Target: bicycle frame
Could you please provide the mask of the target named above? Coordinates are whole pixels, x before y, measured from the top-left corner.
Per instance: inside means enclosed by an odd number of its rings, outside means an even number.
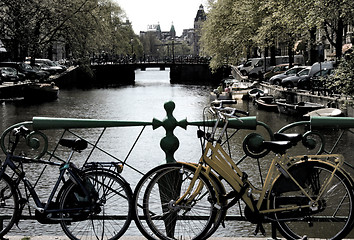
[[[14,156],[9,153],[6,158],[0,170],[0,179],[5,173],[6,169],[9,167],[17,177],[14,181],[16,187],[22,182],[34,201],[35,206],[29,205],[37,210],[42,213],[46,212],[48,213],[52,212],[53,213],[65,212],[66,210],[53,209],[49,209],[49,206],[58,190],[59,186],[62,181],[65,182],[64,175],[67,172],[80,187],[86,196],[90,196],[81,179],[70,167],[70,156],[65,164],[64,164],[43,160],[36,160],[24,157],[18,156]],[[20,169],[14,162],[15,161],[31,163],[38,163],[50,165],[58,166],[60,171],[59,176],[45,204],[41,202],[38,195],[30,181],[26,177],[25,172]],[[22,196],[21,192],[17,191],[20,196]]]
[[[202,174],[207,177],[212,184],[215,178],[211,179],[209,175],[212,169],[230,184],[235,191],[242,194],[241,198],[250,209],[254,212],[259,212],[260,214],[264,214],[283,211],[296,210],[300,208],[307,208],[312,206],[310,204],[306,205],[289,207],[284,208],[270,209],[269,200],[267,204],[267,209],[261,209],[264,201],[267,200],[267,194],[271,189],[276,180],[283,174],[289,177],[309,200],[309,203],[313,203],[319,200],[323,194],[326,187],[332,180],[333,176],[336,171],[342,171],[341,168],[344,162],[343,156],[339,154],[323,155],[308,155],[308,159],[305,161],[320,161],[326,164],[332,165],[334,169],[331,176],[321,188],[321,191],[315,200],[309,195],[305,191],[295,178],[288,170],[290,168],[295,164],[299,164],[306,160],[297,160],[305,157],[303,156],[288,157],[285,155],[277,156],[273,159],[265,180],[262,189],[258,189],[252,185],[247,178],[247,174],[241,171],[218,143],[214,146],[210,141],[207,144],[205,153],[200,160],[199,164],[196,165],[184,163],[194,167],[196,170],[190,185],[184,194],[176,202],[176,204],[180,203],[182,200],[190,202],[198,195],[204,185],[200,183],[195,189],[194,192],[191,192],[199,175]],[[254,200],[252,194],[259,194],[259,200]],[[217,191],[216,194],[218,199],[222,198]],[[212,152],[211,157],[207,156],[208,151]],[[335,160],[331,163],[327,161],[331,158]],[[246,186],[247,190],[242,191]],[[203,163],[207,165],[204,168]],[[201,169],[205,168],[203,172]],[[190,196],[186,199],[185,199],[188,195]]]
[[[341,168],[344,164],[344,160],[343,156],[339,154],[321,155],[313,155],[289,157],[285,154],[281,155],[276,155],[273,159],[267,173],[265,180],[261,189],[258,189],[249,181],[246,173],[240,170],[229,155],[222,147],[219,140],[214,145],[212,139],[205,145],[204,153],[200,159],[198,164],[194,164],[183,163],[194,167],[196,170],[190,185],[186,191],[176,202],[176,204],[183,202],[191,202],[201,191],[204,186],[200,182],[193,192],[194,186],[200,174],[202,174],[207,177],[209,181],[213,184],[213,180],[209,177],[213,170],[233,188],[239,194],[236,198],[241,198],[246,205],[250,208],[252,212],[257,212],[261,214],[265,214],[284,211],[295,210],[302,208],[310,208],[311,204],[317,202],[322,196],[326,188],[332,180],[335,172],[339,171],[343,172]],[[332,165],[333,171],[330,178],[321,186],[321,190],[316,199],[314,199],[308,194],[297,180],[288,170],[296,164],[300,164],[306,161],[319,161],[323,163]],[[270,209],[270,204],[269,193],[272,189],[275,182],[283,174],[292,181],[309,200],[309,204],[300,206],[289,206],[282,208]],[[219,117],[214,126],[210,139],[214,138],[216,128],[219,124],[221,118]],[[267,209],[261,209],[264,201],[267,201]],[[253,199],[253,194],[259,195],[258,201]],[[216,196],[219,202],[221,197],[217,191]],[[221,134],[226,130],[227,120]],[[329,159],[335,159],[330,162]]]

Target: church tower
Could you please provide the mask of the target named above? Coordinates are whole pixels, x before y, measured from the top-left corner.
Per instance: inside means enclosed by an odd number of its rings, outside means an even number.
[[[206,16],[203,5],[201,4],[198,11],[197,12],[194,22],[194,55],[199,57],[200,51],[199,41],[201,37],[201,30],[203,22],[206,20]]]
[[[170,35],[172,39],[175,39],[176,35],[175,27],[174,26],[173,21],[171,27],[170,31]]]

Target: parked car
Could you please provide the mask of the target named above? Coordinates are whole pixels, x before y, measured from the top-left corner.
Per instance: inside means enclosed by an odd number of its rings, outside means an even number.
[[[238,66],[238,68],[243,76],[247,76],[250,70],[254,68],[254,65],[258,62],[260,58],[252,58],[250,59],[249,59],[244,63],[242,65]]]
[[[1,84],[4,82],[16,82],[25,80],[25,75],[21,73],[19,73],[16,69],[9,67],[0,67],[0,73],[1,71],[0,77],[1,81],[0,85]]]
[[[1,67],[0,70],[1,85],[4,82],[9,82],[9,81],[13,82],[17,82],[18,80],[18,78],[15,71],[11,70],[13,69],[9,67]]]
[[[53,63],[57,66],[61,67],[64,71],[67,69],[67,66],[60,64],[60,62],[58,61],[53,61]]]
[[[58,69],[56,68],[54,68],[42,63],[37,63],[33,66],[37,68],[37,69],[41,69],[40,70],[48,72],[50,75],[54,75],[54,74],[58,73]]]
[[[281,65],[277,65],[273,67],[271,71],[269,71],[263,75],[265,76],[263,77],[265,81],[269,81],[270,78],[275,75],[280,74],[284,72],[289,69],[289,64],[279,64]]]
[[[33,70],[34,69],[36,72],[37,70],[37,75],[38,75],[40,80],[44,79],[48,79],[51,74],[51,73],[42,69],[38,66],[31,66]]]
[[[282,78],[281,86],[288,88],[293,88],[297,86],[298,81],[302,78],[310,77],[309,76],[309,75],[311,67],[307,67],[296,74],[292,76],[287,77],[283,79]]]
[[[248,75],[250,78],[257,79],[263,77],[263,73],[270,71],[273,67],[271,64],[271,58],[269,57],[263,58],[265,57],[261,58],[258,58],[257,62],[255,62],[253,68],[249,69]],[[276,56],[275,59],[275,65],[289,63],[289,56]],[[303,65],[304,63],[304,59],[303,55],[295,55],[294,58],[294,64],[297,65]]]
[[[308,80],[315,75],[315,74],[323,69],[333,69],[334,65],[334,62],[323,62],[319,63],[316,63],[314,64],[310,67],[308,67],[301,71],[296,74],[296,75],[288,77],[283,79],[281,84],[283,87],[290,88],[297,87],[299,81],[303,82],[303,83]]]
[[[66,70],[66,68],[62,66],[58,65],[52,61],[48,59],[37,59],[36,57],[35,61],[35,65],[39,66],[39,67],[45,71],[47,71],[51,74],[55,74],[60,73]],[[30,62],[28,59],[26,63],[30,64]]]
[[[283,79],[289,77],[289,76],[293,76],[295,75],[302,70],[306,68],[305,66],[296,66],[288,70],[283,73],[275,75],[269,79],[270,84],[278,85],[280,86]]]
[[[311,77],[307,76],[309,77],[299,79],[297,86],[299,89],[303,89],[308,90],[314,88],[312,87],[316,87],[317,88],[322,86],[323,85],[320,79],[322,77],[327,77],[335,72],[333,68],[328,68],[330,69],[323,69],[317,72]]]
[[[39,71],[35,69],[34,69],[29,65],[25,63],[21,62],[0,62],[0,67],[11,67],[15,69],[19,72],[25,75],[25,78],[31,80],[36,80],[34,79],[42,80],[46,77],[48,76]]]

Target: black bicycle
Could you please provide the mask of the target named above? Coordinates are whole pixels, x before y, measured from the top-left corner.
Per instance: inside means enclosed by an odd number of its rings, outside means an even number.
[[[0,237],[4,236],[21,218],[25,205],[34,210],[35,218],[38,222],[46,224],[60,224],[66,235],[71,239],[117,239],[122,236],[129,227],[132,217],[132,191],[127,183],[118,173],[123,169],[120,164],[111,162],[107,163],[97,162],[86,163],[82,168],[78,168],[71,161],[73,154],[84,150],[87,146],[87,142],[83,139],[70,139],[60,138],[59,145],[72,149],[67,159],[56,162],[27,157],[21,154],[13,154],[21,139],[32,142],[28,137],[32,133],[24,125],[12,129],[9,139],[9,145],[5,160],[0,167],[0,227]],[[45,164],[59,167],[59,175],[46,201],[42,202],[33,184],[27,179],[24,166],[26,164]]]

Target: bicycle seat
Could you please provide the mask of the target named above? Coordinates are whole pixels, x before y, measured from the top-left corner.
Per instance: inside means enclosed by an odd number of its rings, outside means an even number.
[[[275,153],[280,154],[284,154],[286,150],[292,147],[293,145],[291,141],[264,141],[263,143],[263,147],[272,151]]]
[[[77,140],[69,139],[64,139],[64,138],[59,140],[59,144],[62,146],[70,148],[75,151],[81,151],[87,148],[87,141],[86,141],[82,139],[75,139]]]
[[[274,133],[274,139],[278,141],[289,141],[294,145],[295,145],[300,141],[302,140],[302,134],[294,133]]]

